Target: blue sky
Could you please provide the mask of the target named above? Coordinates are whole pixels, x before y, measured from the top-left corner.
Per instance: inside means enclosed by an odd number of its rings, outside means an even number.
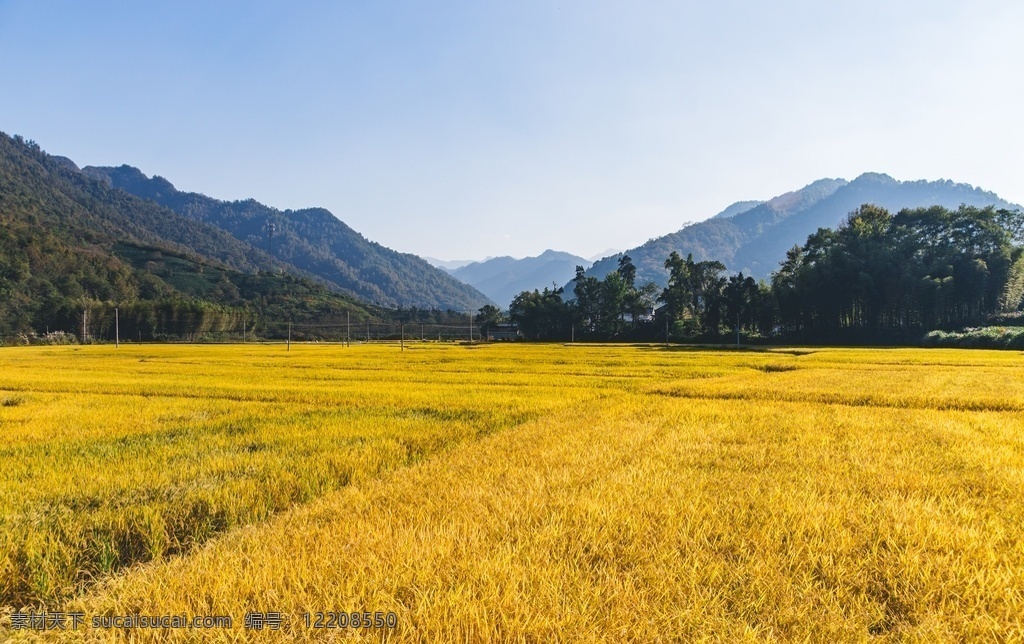
[[[589,256],[610,247],[627,248],[712,215],[736,200],[768,198],[826,176],[851,179],[865,171],[886,172],[899,179],[950,179],[979,185],[1017,203],[1024,202],[1024,131],[1019,114],[1024,103],[1024,4],[1016,0],[819,2],[810,0],[686,2],[148,2],[61,2],[0,0],[0,130],[35,140],[48,152],[70,157],[81,165],[133,165],[185,189],[224,199],[252,198],[280,208],[326,207],[365,236],[397,250],[447,259],[535,255],[549,247]]]

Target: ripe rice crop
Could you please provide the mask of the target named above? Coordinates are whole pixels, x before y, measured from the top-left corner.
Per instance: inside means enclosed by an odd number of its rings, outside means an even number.
[[[399,641],[798,639],[950,641],[1024,638],[1024,361],[1018,353],[950,350],[805,350],[717,351],[646,346],[524,345],[451,346],[419,344],[403,352],[396,346],[176,346],[11,349],[0,352],[0,398],[21,402],[0,408],[0,528],[3,604],[81,610],[89,615],[224,614],[235,617],[231,630],[204,632],[202,638],[245,639],[242,617],[247,611],[276,611],[288,618],[282,629],[261,633],[271,640],[358,636]],[[313,631],[300,616],[325,611],[383,611],[397,615],[396,629]],[[73,637],[195,640],[189,631],[87,631]]]

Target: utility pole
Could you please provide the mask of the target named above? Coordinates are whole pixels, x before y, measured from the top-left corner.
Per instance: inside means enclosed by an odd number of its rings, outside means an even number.
[[[473,313],[471,312],[469,313],[470,323],[470,329],[469,340],[472,344],[474,335],[473,330]]]
[[[351,328],[350,311],[347,311],[347,320],[346,343],[346,347],[350,347]]]
[[[119,348],[119,309],[115,306],[115,349]]]
[[[87,329],[87,309],[83,308],[82,334],[82,342],[84,345],[87,341],[88,336]]]
[[[269,222],[267,227],[268,231],[269,245],[269,253],[273,258],[273,247],[272,245],[274,232],[276,231],[276,226],[273,222]]]
[[[574,337],[575,325],[573,325],[575,324],[571,325],[571,343],[574,343],[575,341]]]

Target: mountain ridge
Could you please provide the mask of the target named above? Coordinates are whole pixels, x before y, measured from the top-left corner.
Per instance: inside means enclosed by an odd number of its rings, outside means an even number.
[[[963,204],[982,207],[992,205],[998,208],[1020,209],[1018,205],[1003,200],[996,194],[968,184],[944,180],[899,181],[884,173],[866,172],[851,181],[840,179],[819,179],[798,190],[786,192],[747,209],[737,206],[748,202],[737,202],[717,215],[691,224],[626,251],[637,267],[639,282],[653,281],[662,286],[668,281],[663,262],[673,250],[684,256],[691,252],[696,261],[715,260],[723,262],[731,273],[743,272],[756,278],[767,278],[785,257],[786,251],[794,245],[802,245],[810,234],[823,227],[834,228],[861,204],[871,203],[895,212],[904,208],[938,205],[954,209]],[[620,254],[597,262],[587,273],[601,279],[616,268]]]
[[[231,201],[219,200],[199,193],[180,191],[168,180],[158,175],[151,178],[133,166],[123,165],[116,167],[85,167],[81,172],[108,182],[110,186],[166,207],[183,216],[219,227],[234,237],[255,247],[265,246],[278,259],[319,279],[335,290],[349,294],[379,306],[458,310],[474,310],[491,302],[485,295],[415,255],[398,252],[367,239],[324,208],[316,207],[282,211],[252,199]]]
[[[121,330],[149,338],[165,333],[179,336],[214,330],[223,331],[256,319],[258,308],[264,319],[305,319],[352,314],[358,320],[377,316],[350,298],[339,295],[305,277],[285,272],[285,264],[214,226],[183,217],[152,202],[115,190],[83,173],[67,158],[48,155],[32,142],[0,133],[0,305],[0,335],[43,333],[45,329],[76,334],[86,310],[94,328],[112,327],[115,306],[122,310]]]
[[[507,308],[516,295],[523,291],[529,291],[562,284],[573,276],[577,265],[590,266],[590,261],[567,252],[548,249],[539,255],[517,259],[510,256],[495,257],[481,262],[475,262],[453,270],[452,275],[479,289],[503,308]]]

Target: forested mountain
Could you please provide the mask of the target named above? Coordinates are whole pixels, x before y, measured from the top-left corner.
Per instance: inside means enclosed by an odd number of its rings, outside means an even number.
[[[149,178],[136,168],[124,165],[119,167],[86,167],[83,172],[107,182],[110,186],[165,206],[186,217],[219,227],[238,239],[271,252],[275,258],[319,278],[330,287],[381,306],[467,311],[477,309],[490,302],[482,293],[414,255],[396,252],[366,239],[323,208],[281,211],[252,200],[227,202],[200,194],[178,191],[169,181],[158,176]]]
[[[821,179],[799,190],[783,194],[766,202],[741,202],[710,219],[689,225],[678,231],[649,241],[637,248],[626,251],[636,266],[638,282],[654,281],[662,287],[667,283],[668,272],[663,263],[673,250],[683,256],[692,253],[695,261],[720,260],[730,272],[742,272],[757,279],[766,278],[785,260],[787,250],[802,243],[819,228],[835,228],[860,206],[869,203],[894,212],[902,209],[939,206],[954,210],[962,204],[979,207],[1018,208],[990,192],[965,184],[948,181],[897,181],[884,174],[866,173],[850,182],[840,179]],[[587,273],[600,279],[618,267],[616,257],[598,261]]]
[[[954,210],[939,206],[901,210],[895,214],[867,203],[855,209],[836,229],[821,228],[790,249],[770,283],[757,281],[741,273],[729,276],[723,263],[671,252],[664,262],[670,275],[664,288],[636,281],[637,271],[628,254],[621,257],[616,268],[601,280],[578,269],[569,295],[558,288],[518,293],[509,308],[509,317],[531,339],[713,341],[746,339],[793,342],[915,344],[922,341],[940,343],[967,337],[969,342],[985,342],[984,346],[1024,349],[1024,333],[1007,331],[1006,324],[1024,324],[1024,213],[1017,210],[961,206]],[[968,333],[945,335],[941,332],[966,328]],[[990,326],[979,334],[977,326]]]
[[[530,291],[563,284],[574,276],[576,265],[589,266],[590,262],[583,258],[564,252],[548,249],[538,256],[518,259],[507,256],[469,264],[451,271],[452,275],[478,289],[503,308],[507,308],[514,297],[522,291]]]
[[[771,281],[779,315],[777,322],[789,336],[816,339],[884,338],[902,340],[927,330],[952,329],[984,322],[988,315],[1018,313],[1024,296],[1024,217],[1020,211],[962,206],[953,211],[939,206],[902,210],[894,215],[876,205],[862,205],[837,229],[818,229],[799,247],[793,247]]]
[[[351,313],[357,320],[376,316],[365,307],[312,281],[283,273],[287,265],[214,226],[177,215],[173,211],[118,190],[83,174],[70,160],[46,154],[34,143],[0,134],[0,335],[43,333],[56,330],[78,333],[84,310],[91,312],[94,329],[105,324],[115,306],[132,314],[125,316],[126,332],[178,333],[184,323],[191,333],[229,328],[260,313],[290,320]],[[132,328],[135,318],[146,328]]]

